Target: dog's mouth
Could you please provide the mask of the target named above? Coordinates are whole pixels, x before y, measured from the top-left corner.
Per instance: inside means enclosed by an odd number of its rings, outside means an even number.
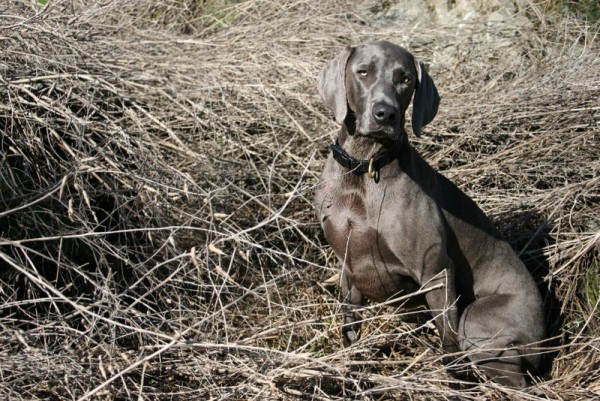
[[[383,127],[379,127],[373,130],[368,131],[368,132],[362,135],[370,137],[376,140],[390,140],[394,141],[399,139],[400,134],[400,130],[396,129],[396,127],[388,126]]]
[[[371,119],[357,116],[353,111],[348,117],[353,117],[346,120],[351,133],[354,133],[360,136],[371,138],[379,142],[384,141],[395,141],[399,139],[403,130],[402,129],[402,123],[399,121],[395,121],[390,124],[379,124]]]

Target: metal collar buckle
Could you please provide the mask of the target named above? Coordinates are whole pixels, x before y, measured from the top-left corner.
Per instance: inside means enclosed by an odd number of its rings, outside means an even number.
[[[374,179],[375,183],[379,181],[379,170],[377,169],[375,169],[374,164],[375,158],[372,158],[369,160],[368,171],[367,173],[369,178]]]

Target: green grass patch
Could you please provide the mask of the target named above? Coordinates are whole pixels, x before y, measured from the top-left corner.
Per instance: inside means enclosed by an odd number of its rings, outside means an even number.
[[[582,279],[581,287],[582,291],[582,299],[586,301],[586,306],[591,310],[596,309],[594,314],[600,316],[600,314],[598,310],[598,306],[600,298],[600,262],[596,260],[588,270]]]
[[[587,21],[592,24],[597,24],[600,20],[600,2],[597,0],[551,0],[547,7],[548,10],[557,12],[564,15],[572,15],[578,19]]]
[[[202,11],[203,18],[212,20],[212,27],[217,30],[225,28],[235,22],[238,13],[232,8],[237,4],[243,3],[246,0],[197,0],[197,4]]]

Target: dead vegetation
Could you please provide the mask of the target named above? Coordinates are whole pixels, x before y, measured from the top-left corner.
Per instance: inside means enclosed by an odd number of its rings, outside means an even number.
[[[350,2],[268,1],[219,2],[170,0],[165,2],[123,1],[94,2],[50,0],[44,8],[33,2],[10,0],[0,7],[0,202],[0,398],[7,399],[83,400],[87,399],[206,400],[289,399],[545,399],[588,400],[600,395],[599,259],[600,223],[600,73],[597,28],[566,18],[550,23],[534,4],[521,11],[536,21],[526,34],[504,35],[523,57],[519,63],[503,62],[484,40],[465,43],[447,26],[437,29],[407,26],[402,29],[374,22],[373,15]],[[350,349],[340,348],[337,291],[328,279],[335,274],[335,261],[315,221],[312,205],[313,190],[336,128],[315,91],[315,77],[325,61],[346,44],[382,37],[408,46],[426,60],[443,98],[438,117],[413,144],[491,214],[537,278],[546,299],[553,348],[537,384],[521,393],[489,383],[469,386],[450,377],[443,368],[437,337],[427,319],[415,323],[410,314],[371,304],[363,313],[367,321],[361,342]],[[435,57],[453,47],[458,50],[438,65]],[[477,34],[491,27],[474,24],[470,29]]]

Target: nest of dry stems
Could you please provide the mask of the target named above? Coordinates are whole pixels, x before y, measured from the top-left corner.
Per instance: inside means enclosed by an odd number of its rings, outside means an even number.
[[[521,393],[484,382],[475,386],[462,384],[444,372],[437,338],[427,318],[416,323],[385,307],[369,306],[362,341],[345,351],[339,345],[337,292],[327,279],[335,273],[335,262],[313,217],[312,193],[335,129],[315,90],[315,78],[320,68],[342,45],[374,38],[394,39],[429,60],[448,46],[460,47],[450,28],[397,30],[377,23],[368,8],[358,12],[354,3],[293,1],[193,2],[170,0],[158,6],[140,2],[111,1],[93,6],[81,1],[51,1],[44,8],[10,0],[0,13],[0,158],[0,285],[0,396],[4,399],[323,399],[404,397],[408,399],[457,398],[589,399],[600,392],[599,261],[600,212],[599,61],[595,30],[564,18],[549,25],[542,17],[527,35],[509,35],[527,62],[517,66],[495,61],[489,43],[473,43],[444,66],[431,62],[431,72],[444,98],[440,112],[421,140],[412,141],[428,160],[479,202],[495,220],[535,275],[546,300],[553,347],[537,384]],[[473,32],[491,28],[474,24]]]

